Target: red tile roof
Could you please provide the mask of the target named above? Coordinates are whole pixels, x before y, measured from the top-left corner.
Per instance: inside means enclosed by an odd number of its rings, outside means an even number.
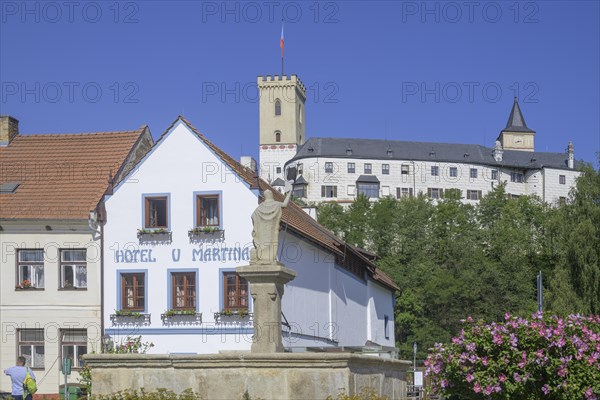
[[[394,290],[400,290],[390,277],[380,270],[355,247],[347,245],[344,241],[336,236],[330,231],[321,225],[294,203],[290,201],[289,206],[283,209],[282,218],[282,223],[286,224],[282,229],[290,229],[309,240],[321,246],[326,248],[334,253],[342,256],[347,252],[351,252],[363,261],[368,272],[374,280]],[[166,130],[156,142],[157,144],[164,136],[175,124],[179,120],[183,121],[199,138],[225,162],[228,166],[251,186],[259,185],[261,192],[268,189],[272,191],[276,200],[283,201],[284,197],[281,193],[272,187],[265,181],[257,177],[254,171],[241,165],[238,161],[234,159],[214,144],[203,135],[188,121],[180,115]]]
[[[19,135],[6,147],[0,147],[0,184],[18,182],[20,186],[12,193],[0,193],[0,219],[57,220],[87,219],[90,211],[94,210],[107,188],[110,174],[115,177],[147,126],[134,131],[70,134]]]

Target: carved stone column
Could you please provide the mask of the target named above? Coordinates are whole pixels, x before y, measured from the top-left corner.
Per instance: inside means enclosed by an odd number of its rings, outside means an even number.
[[[249,282],[250,292],[254,302],[253,315],[254,334],[251,349],[251,353],[270,353],[283,352],[281,321],[281,301],[284,291],[284,284],[296,278],[296,272],[279,263],[272,264],[253,264],[236,268],[238,274]]]

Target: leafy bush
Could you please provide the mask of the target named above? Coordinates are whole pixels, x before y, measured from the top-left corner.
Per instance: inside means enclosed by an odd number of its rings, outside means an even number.
[[[537,399],[564,400],[598,400],[600,393],[600,316],[585,317],[572,315],[565,319],[536,313],[529,320],[505,314],[505,322],[485,324],[481,321],[475,322],[469,317],[459,335],[453,338],[449,345],[436,344],[434,349],[425,362],[427,375],[431,376],[434,389],[448,399],[500,399],[523,400]]]

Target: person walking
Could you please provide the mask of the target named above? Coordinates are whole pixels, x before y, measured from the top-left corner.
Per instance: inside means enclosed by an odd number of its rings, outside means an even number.
[[[27,360],[22,356],[17,357],[17,365],[9,368],[4,371],[5,374],[11,377],[12,385],[12,396],[14,400],[32,400],[32,395],[28,393],[24,393],[23,384],[28,370],[30,375],[35,381],[35,376],[33,372],[30,368],[25,366]]]

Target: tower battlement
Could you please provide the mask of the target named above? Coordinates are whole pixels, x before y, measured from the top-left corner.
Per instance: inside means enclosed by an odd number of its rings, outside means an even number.
[[[257,83],[259,87],[267,87],[275,85],[287,84],[292,85],[296,85],[300,88],[303,93],[306,93],[306,89],[304,85],[297,75],[294,74],[290,75],[273,75],[257,76]]]

